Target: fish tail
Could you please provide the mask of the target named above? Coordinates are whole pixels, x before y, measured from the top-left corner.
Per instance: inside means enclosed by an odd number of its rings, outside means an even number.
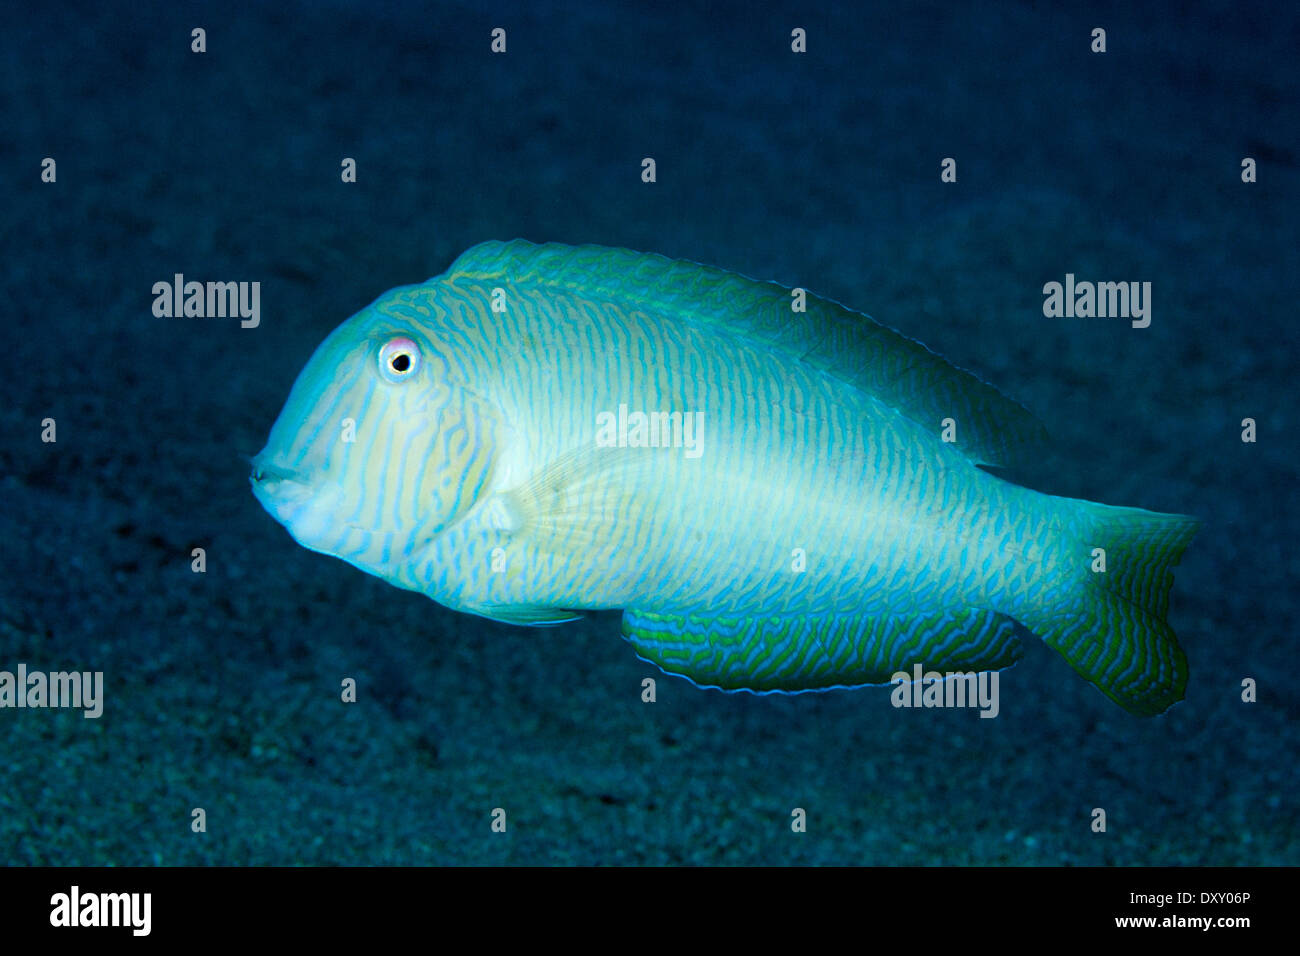
[[[1080,570],[1065,579],[1060,588],[1044,588],[1030,608],[1017,615],[1027,627],[1037,633],[1083,677],[1130,713],[1145,716],[1159,714],[1183,698],[1188,672],[1186,658],[1166,617],[1174,570],[1200,525],[1192,517],[1065,499],[1068,508],[1066,565]]]

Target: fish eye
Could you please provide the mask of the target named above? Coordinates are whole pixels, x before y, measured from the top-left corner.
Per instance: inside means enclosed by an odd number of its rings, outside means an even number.
[[[411,339],[399,336],[392,339],[383,345],[379,352],[379,363],[382,375],[390,382],[400,382],[413,376],[420,366],[420,349]]]

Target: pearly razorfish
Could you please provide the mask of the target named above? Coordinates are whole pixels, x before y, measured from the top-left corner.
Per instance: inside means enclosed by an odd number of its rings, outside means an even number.
[[[512,241],[475,245],[438,278],[389,291],[334,330],[305,365],[251,470],[256,498],[300,543],[458,610],[516,624],[559,624],[587,609],[623,609],[622,631],[640,657],[702,686],[765,693],[882,684],[918,665],[946,672],[1000,670],[1022,655],[1013,621],[1036,633],[1107,696],[1134,714],[1158,714],[1183,697],[1187,661],[1165,619],[1173,569],[1198,527],[1195,519],[1050,496],[1009,483],[979,466],[1012,466],[1044,433],[1025,409],[909,338],[828,300],[698,264],[620,249]]]

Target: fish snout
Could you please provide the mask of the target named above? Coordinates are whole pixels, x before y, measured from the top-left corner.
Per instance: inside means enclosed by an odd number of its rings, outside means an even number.
[[[264,452],[251,459],[250,483],[256,496],[265,503],[270,501],[301,497],[307,490],[306,483],[296,471],[270,461]]]

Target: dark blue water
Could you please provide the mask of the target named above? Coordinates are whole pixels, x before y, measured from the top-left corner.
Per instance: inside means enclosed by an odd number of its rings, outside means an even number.
[[[230,13],[195,4],[72,4],[6,16],[0,77],[2,233],[0,668],[103,671],[104,713],[0,708],[0,861],[14,863],[805,863],[1248,864],[1297,862],[1296,552],[1298,215],[1297,16],[1295,7],[1204,3],[1059,11],[1047,4],[830,6],[809,15],[800,4],[311,4]],[[918,338],[1031,408],[1054,434],[1053,450],[1016,478],[1048,492],[1199,516],[1205,525],[1179,570],[1169,617],[1191,661],[1186,700],[1158,719],[1127,716],[1036,639],[1003,679],[997,720],[966,710],[894,710],[887,689],[768,699],[699,690],[637,661],[610,612],[556,630],[525,630],[456,614],[295,544],[248,493],[247,471],[301,366],[330,329],[388,288],[429,278],[476,241],[515,238],[631,247],[706,262],[828,295]],[[1151,282],[1151,323],[1044,316],[1042,286],[1070,274],[1086,280]],[[261,282],[260,321],[154,316],[152,286],[179,273],[190,279]],[[658,676],[658,702],[642,703],[641,680]],[[1107,53],[1090,53],[1092,28],[1106,29]],[[506,54],[490,52],[492,28],[506,29]],[[192,28],[206,29],[206,53],[190,52]],[[957,160],[957,182],[940,182],[943,158]],[[807,53],[791,52],[793,28],[807,30]],[[356,159],[357,182],[340,182],[343,158]],[[357,680],[357,703],[339,701],[344,679]],[[641,182],[643,158],[656,159],[657,182]],[[793,809],[807,811],[807,833],[791,832]],[[1257,182],[1242,183],[1244,157],[1257,161]],[[192,549],[205,549],[206,572],[191,571]]]

